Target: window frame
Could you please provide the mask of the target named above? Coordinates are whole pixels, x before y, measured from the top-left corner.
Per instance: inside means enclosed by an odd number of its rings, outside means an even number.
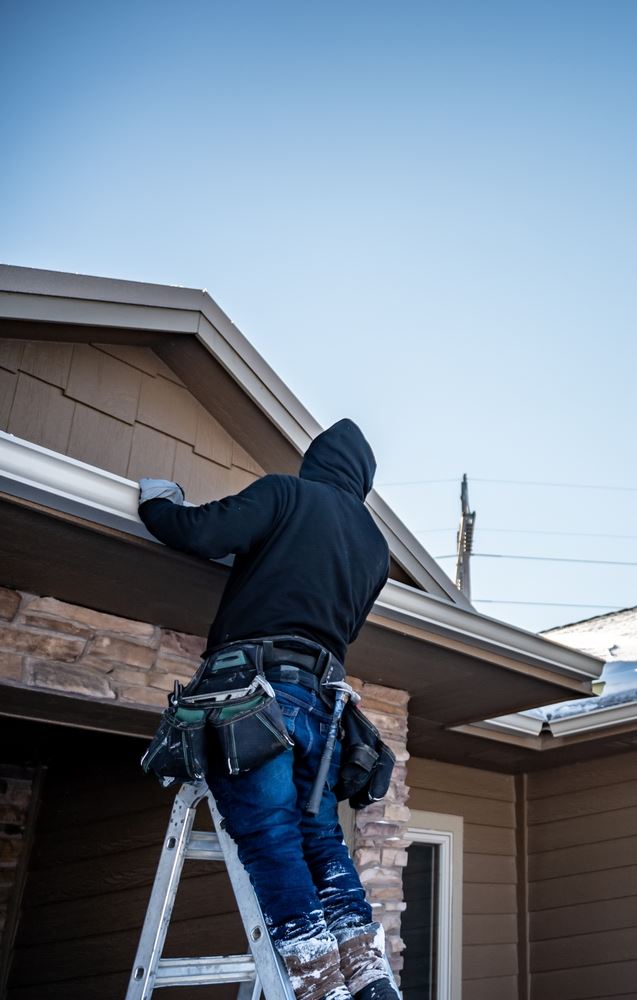
[[[463,856],[463,817],[434,813],[422,810],[412,810],[407,833],[412,843],[436,845],[440,848],[437,922],[438,930],[437,953],[437,1000],[461,1000],[462,990],[462,878]]]

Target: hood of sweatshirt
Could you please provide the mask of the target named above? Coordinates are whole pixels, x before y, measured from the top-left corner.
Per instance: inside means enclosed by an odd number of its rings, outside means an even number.
[[[342,419],[317,436],[306,451],[299,473],[301,478],[336,486],[351,493],[363,501],[371,489],[376,468],[376,462],[371,447],[356,424],[348,419]]]

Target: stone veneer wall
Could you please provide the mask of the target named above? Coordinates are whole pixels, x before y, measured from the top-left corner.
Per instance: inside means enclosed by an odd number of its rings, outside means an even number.
[[[0,588],[0,682],[141,706],[164,708],[175,678],[186,682],[193,674],[205,644],[204,639],[51,599]],[[402,888],[402,870],[407,861],[408,790],[406,784],[407,692],[349,679],[363,697],[362,708],[396,754],[397,761],[387,798],[354,814],[354,859],[376,916],[385,926],[389,958],[396,974],[402,969],[400,922],[404,906]]]
[[[406,763],[409,757],[406,747],[409,696],[407,692],[362,682],[355,678],[347,678],[362,697],[361,708],[396,755],[396,762],[387,796],[383,800],[355,813],[354,849],[353,856],[375,916],[385,927],[387,953],[397,979],[402,968],[404,943],[400,937],[401,915],[406,906],[403,897],[402,873],[407,863],[407,848],[411,842],[407,833],[410,811],[406,804],[409,792],[406,782]]]
[[[8,682],[38,689],[87,696],[102,700],[114,700],[139,706],[167,707],[166,694],[172,689],[175,678],[185,681],[192,677],[205,643],[205,639],[61,602],[51,597],[40,597],[0,588],[0,682]]]

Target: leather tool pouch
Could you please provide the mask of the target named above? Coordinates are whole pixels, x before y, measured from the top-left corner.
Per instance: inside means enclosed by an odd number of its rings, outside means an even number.
[[[274,691],[264,676],[262,666],[262,646],[246,643],[222,649],[204,660],[192,680],[184,687],[176,683],[156,736],[142,760],[143,769],[155,773],[163,785],[167,786],[176,781],[198,781],[206,776],[208,765],[229,775],[234,775],[251,770],[292,746]]]
[[[205,728],[205,712],[182,707],[179,700],[182,686],[176,681],[174,692],[169,696],[168,707],[163,713],[158,730],[141,761],[142,767],[146,773],[152,772],[164,787],[168,787],[177,782],[197,782],[205,777],[207,766],[207,742]]]
[[[377,729],[351,701],[346,706],[341,722],[342,738],[341,765],[338,782],[334,790],[338,800],[348,799],[352,809],[360,809],[384,797],[388,790],[395,761],[395,754],[381,739]]]

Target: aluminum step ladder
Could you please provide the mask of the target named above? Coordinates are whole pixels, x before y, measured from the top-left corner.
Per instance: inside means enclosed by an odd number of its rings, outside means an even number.
[[[236,846],[225,830],[213,797],[204,782],[197,784],[184,784],[176,795],[163,846],[125,1000],[149,1000],[156,988],[235,983],[240,984],[236,1000],[258,1000],[262,990],[267,1000],[295,1000],[287,974],[268,933],[260,906],[246,872],[238,858]],[[225,862],[249,944],[250,954],[189,958],[161,958],[183,865],[185,859],[193,859]],[[205,798],[208,804],[215,832],[197,832],[193,827],[197,807]]]

